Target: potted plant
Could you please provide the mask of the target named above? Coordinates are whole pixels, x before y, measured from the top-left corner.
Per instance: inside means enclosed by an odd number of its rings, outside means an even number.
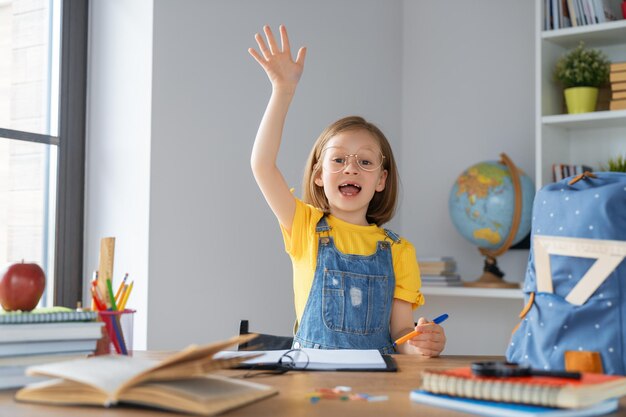
[[[606,165],[602,165],[602,170],[606,171],[615,172],[626,172],[626,153],[624,156],[618,155],[613,158],[609,158]]]
[[[598,94],[598,87],[604,84],[608,81],[610,69],[610,62],[604,53],[599,50],[586,48],[582,41],[578,46],[560,58],[557,62],[554,75],[556,80],[560,82],[565,88],[564,92],[568,113],[582,113],[595,111]]]

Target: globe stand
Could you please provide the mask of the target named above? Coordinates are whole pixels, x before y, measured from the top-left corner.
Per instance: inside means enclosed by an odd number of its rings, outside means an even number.
[[[483,269],[483,273],[477,281],[471,282],[465,282],[463,286],[470,287],[505,288],[519,288],[519,284],[515,283],[510,283],[503,280],[504,274],[498,266],[496,258],[488,255],[486,255]]]

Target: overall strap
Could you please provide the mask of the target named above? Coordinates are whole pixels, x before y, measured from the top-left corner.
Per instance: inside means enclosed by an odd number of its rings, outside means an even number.
[[[326,215],[324,215],[319,221],[316,226],[316,233],[330,232],[331,228],[327,222]]]
[[[400,241],[401,240],[399,235],[394,232],[386,228],[382,230],[384,230],[387,237],[395,243],[399,243]]]

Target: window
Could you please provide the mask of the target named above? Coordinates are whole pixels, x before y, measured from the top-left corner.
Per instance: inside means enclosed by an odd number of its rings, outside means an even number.
[[[87,2],[83,0],[0,0],[0,264],[24,261],[37,263],[45,270],[47,278],[46,289],[41,305],[62,305],[73,306],[81,299],[82,283],[82,237],[84,181],[84,142],[87,12]]]

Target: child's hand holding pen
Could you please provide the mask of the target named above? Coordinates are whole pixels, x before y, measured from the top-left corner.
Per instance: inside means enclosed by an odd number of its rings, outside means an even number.
[[[439,324],[448,318],[448,314],[443,314],[430,322],[423,317],[419,318],[417,325],[413,331],[395,341],[394,345],[398,350],[402,350],[406,353],[420,354],[426,356],[432,357],[439,356],[445,346],[446,338],[444,330]]]

